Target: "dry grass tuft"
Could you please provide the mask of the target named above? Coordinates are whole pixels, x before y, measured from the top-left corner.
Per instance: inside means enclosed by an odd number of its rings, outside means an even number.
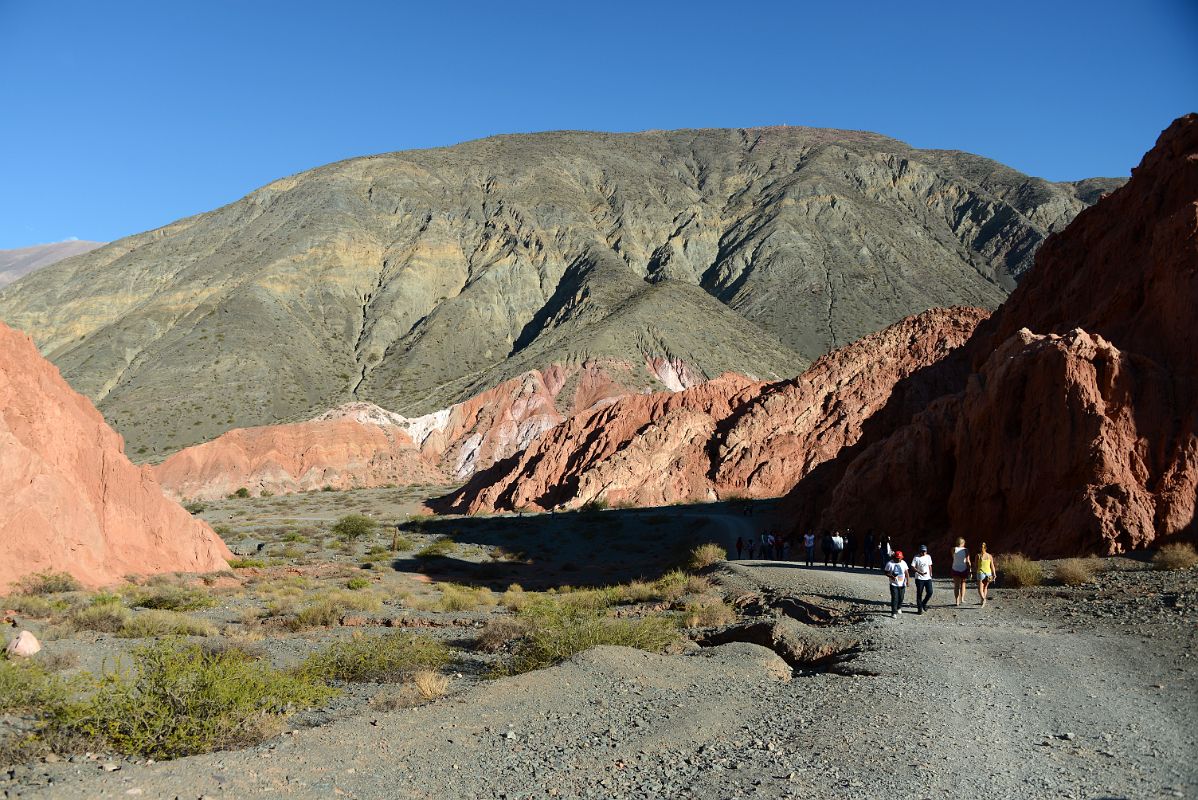
[[[723,546],[715,543],[706,543],[696,547],[691,551],[688,563],[688,568],[695,571],[704,569],[727,559],[727,552]]]
[[[1078,586],[1087,584],[1093,581],[1101,565],[1097,559],[1091,558],[1072,558],[1063,560],[1056,565],[1052,576],[1054,581],[1069,586]]]
[[[1188,569],[1198,564],[1198,552],[1191,543],[1173,543],[1164,545],[1159,549],[1153,559],[1154,566],[1161,570],[1177,570]]]
[[[526,624],[517,618],[507,617],[498,617],[487,622],[476,638],[474,645],[477,650],[492,653],[498,652],[506,648],[509,644],[523,636],[528,628]]]
[[[447,693],[450,681],[449,677],[440,673],[430,670],[420,670],[412,675],[412,683],[423,699],[429,701],[439,699]]]
[[[1005,586],[1019,588],[1042,585],[1044,579],[1043,567],[1039,562],[1029,559],[1020,553],[1011,553],[998,560],[998,565]]]

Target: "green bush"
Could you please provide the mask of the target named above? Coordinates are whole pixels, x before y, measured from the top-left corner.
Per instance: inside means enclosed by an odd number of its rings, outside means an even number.
[[[724,547],[715,543],[706,543],[696,547],[691,551],[688,562],[689,569],[696,571],[700,570],[727,559],[727,552]]]
[[[197,501],[190,501],[183,505],[184,509],[191,514],[196,515],[200,514],[206,510],[206,506],[203,502]]]
[[[198,645],[169,640],[135,649],[131,671],[93,678],[82,699],[60,702],[48,710],[43,736],[99,740],[120,753],[161,759],[184,756],[253,743],[278,730],[275,724],[296,708],[318,706],[337,693],[320,682],[305,675],[278,671],[237,651],[207,652]]]
[[[262,568],[266,566],[266,562],[262,559],[248,558],[236,558],[229,561],[230,567],[234,569],[249,568]]]
[[[116,634],[125,638],[141,638],[161,636],[198,636],[202,637],[215,635],[217,631],[213,624],[203,620],[194,619],[184,614],[170,611],[150,610],[132,616]]]
[[[23,594],[32,595],[40,595],[78,591],[83,588],[74,577],[64,572],[44,572],[25,576],[18,583],[18,587]]]
[[[468,611],[495,605],[495,598],[493,593],[485,587],[472,587],[451,583],[441,583],[436,586],[441,591],[441,596],[432,606],[435,610],[446,611]]]
[[[406,633],[388,633],[374,636],[360,635],[330,644],[324,649],[309,656],[299,669],[299,673],[311,679],[336,680],[351,682],[396,682],[406,680],[418,671],[439,669],[450,661],[451,650],[440,642]]]
[[[346,541],[353,541],[373,533],[377,528],[377,522],[372,518],[362,514],[350,514],[342,517],[333,525],[332,532],[340,538]]]
[[[0,713],[10,713],[35,711],[46,706],[62,701],[66,695],[66,686],[61,680],[47,672],[40,664],[30,661],[11,661],[0,659]]]
[[[18,611],[28,616],[36,618],[48,618],[56,611],[60,611],[65,604],[49,600],[42,596],[17,594],[6,597],[1,601],[4,607]]]
[[[134,595],[129,605],[152,609],[183,611],[199,610],[215,605],[215,601],[208,593],[196,588],[182,586],[165,585],[149,588]]]
[[[453,554],[457,551],[457,544],[451,540],[446,538],[442,538],[434,541],[426,546],[416,553],[416,557],[423,559],[447,557]]]
[[[1020,553],[1012,553],[997,560],[996,569],[1000,570],[1004,585],[1016,588],[1035,586],[1041,585],[1044,580],[1043,566],[1038,562],[1030,559]]]
[[[251,495],[247,487],[241,487],[238,489],[228,497],[233,498],[246,499]]]
[[[512,655],[495,669],[497,674],[516,674],[552,666],[594,646],[615,645],[637,648],[653,652],[661,652],[680,639],[678,630],[672,620],[658,616],[639,619],[615,619],[597,612],[568,607],[556,602],[540,600],[520,611],[517,618],[527,626],[527,630],[514,649]]]
[[[359,590],[367,588],[371,585],[371,581],[367,578],[355,577],[347,581],[346,587],[351,590]]]

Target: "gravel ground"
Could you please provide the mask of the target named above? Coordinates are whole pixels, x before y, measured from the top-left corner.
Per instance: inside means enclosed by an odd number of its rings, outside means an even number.
[[[829,610],[838,633],[863,643],[847,674],[798,674],[780,681],[785,665],[769,650],[742,642],[680,656],[658,656],[620,648],[597,648],[553,669],[482,683],[422,708],[356,716],[281,737],[256,748],[149,765],[126,762],[110,773],[98,762],[44,765],[52,785],[9,784],[14,795],[72,798],[123,797],[601,797],[987,798],[1198,797],[1198,705],[1195,682],[1195,571],[1161,574],[1129,565],[1103,577],[1101,588],[996,590],[988,607],[952,608],[948,582],[939,582],[930,614],[889,618],[883,578],[861,570],[811,570],[777,562],[734,562],[715,571],[732,594],[754,593],[771,600],[786,596]]]

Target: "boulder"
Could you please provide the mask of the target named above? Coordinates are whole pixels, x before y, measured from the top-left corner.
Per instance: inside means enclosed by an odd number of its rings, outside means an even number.
[[[5,649],[6,656],[10,658],[29,657],[34,655],[41,651],[42,647],[40,643],[33,633],[27,630],[22,630],[15,638],[9,641]]]

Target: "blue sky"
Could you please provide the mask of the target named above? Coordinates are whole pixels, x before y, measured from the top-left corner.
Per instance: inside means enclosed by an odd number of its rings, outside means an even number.
[[[277,177],[356,155],[447,144],[497,133],[559,129],[628,130],[792,124],[872,130],[921,146],[967,149],[1052,180],[1126,174],[1172,118],[1198,109],[1198,4],[1190,0],[940,2],[555,2],[436,3],[274,0],[56,2],[52,0],[0,0],[0,249],[74,237],[108,241],[222,205]]]

